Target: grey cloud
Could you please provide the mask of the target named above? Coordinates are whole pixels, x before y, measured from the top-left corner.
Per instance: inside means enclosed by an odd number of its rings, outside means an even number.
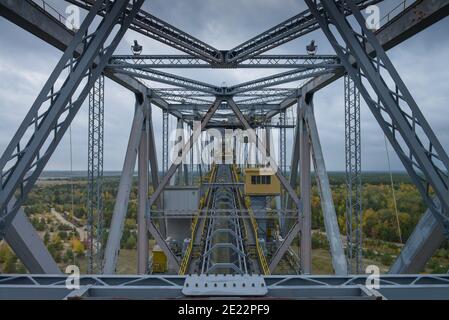
[[[295,0],[265,0],[219,1],[191,0],[187,1],[171,0],[151,0],[144,5],[146,10],[202,40],[220,49],[229,49],[304,9],[304,2]],[[0,152],[5,148],[61,55],[61,52],[44,43],[39,39],[1,18],[0,62],[0,117],[3,121],[0,127]],[[449,68],[446,63],[449,52],[449,43],[447,39],[449,20],[446,19],[394,49],[389,54],[425,115],[447,149],[449,141],[447,106],[448,98]],[[344,170],[344,118],[343,83],[338,81],[315,95],[315,111],[328,170]],[[132,94],[108,79],[106,83],[105,146],[105,170],[121,170],[134,110],[134,98]],[[363,170],[385,170],[387,166],[383,134],[367,107],[363,103],[362,112]],[[173,70],[169,72],[220,85],[224,82],[229,85],[284,71],[256,70]],[[74,168],[83,171],[87,166],[87,107],[86,102],[72,125]],[[116,53],[129,54],[132,40],[137,39],[144,47],[144,52],[149,54],[174,53],[178,51],[129,30]],[[318,42],[319,53],[332,53],[332,48],[319,30],[274,50],[273,53],[297,54],[305,52],[305,46],[312,38]],[[69,138],[67,134],[46,168],[65,170],[69,169]],[[157,147],[161,151],[161,111],[155,107],[153,113]],[[393,170],[401,170],[402,166],[390,148]],[[53,0],[52,4],[63,13],[65,7],[64,2]],[[388,1],[383,10],[394,7],[398,1]],[[288,144],[293,142],[290,134]],[[299,85],[299,82],[288,86]],[[158,87],[163,85],[151,84]]]

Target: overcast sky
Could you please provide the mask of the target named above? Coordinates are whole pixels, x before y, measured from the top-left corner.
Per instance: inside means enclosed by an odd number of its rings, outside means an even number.
[[[305,4],[299,0],[243,0],[239,1],[201,0],[153,0],[147,2],[144,7],[147,11],[219,49],[229,49],[305,9]],[[2,153],[61,56],[61,52],[4,19],[0,17],[0,120],[0,152]],[[390,57],[444,146],[448,151],[449,137],[448,123],[449,79],[449,42],[447,34],[449,27],[449,19],[445,19],[389,52]],[[344,111],[343,82],[339,80],[315,95],[315,112],[327,166],[330,171],[344,170]],[[105,170],[121,170],[134,108],[134,95],[110,80],[106,80],[105,95]],[[362,104],[363,170],[387,170],[387,160],[383,135],[369,110]],[[174,73],[218,85],[231,85],[282,71],[252,70],[169,70]],[[86,102],[72,125],[73,154],[74,170],[85,170],[87,166],[87,107]],[[320,30],[273,50],[268,53],[299,54],[305,53],[305,46],[313,39],[317,40],[319,54],[334,54]],[[118,50],[117,54],[129,54],[132,41],[136,38],[144,47],[144,54],[175,54],[180,52],[129,30]],[[69,136],[66,134],[47,166],[46,170],[69,170]],[[158,149],[161,150],[161,111],[154,107],[154,123]],[[61,12],[65,11],[65,3],[58,0],[47,1]],[[400,1],[389,1],[381,8],[384,14]],[[402,170],[402,166],[396,157],[392,156],[393,170]],[[288,87],[295,87],[300,83],[291,83]],[[152,84],[157,87],[162,85]]]

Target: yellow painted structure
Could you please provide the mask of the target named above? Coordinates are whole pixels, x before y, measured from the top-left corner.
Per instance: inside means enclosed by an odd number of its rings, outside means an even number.
[[[162,250],[158,245],[155,245],[152,252],[153,259],[152,264],[152,269],[153,273],[163,273],[167,272],[168,269],[167,258],[163,251]]]
[[[270,169],[264,168],[249,168],[245,170],[245,194],[249,196],[279,195],[281,191],[280,182],[276,176],[274,171]]]

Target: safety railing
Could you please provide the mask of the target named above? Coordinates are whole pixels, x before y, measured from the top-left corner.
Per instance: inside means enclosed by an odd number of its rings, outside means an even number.
[[[190,260],[192,251],[193,251],[194,239],[196,232],[200,214],[201,215],[202,211],[207,205],[210,193],[210,187],[204,197],[200,201],[198,214],[194,218],[192,222],[191,231],[191,239],[188,247],[187,248],[182,260],[180,266],[178,273],[180,275],[185,275],[187,270],[188,265]],[[215,164],[212,168],[209,180],[209,183],[212,183],[214,181],[216,173],[216,168]],[[203,234],[203,229],[202,232]]]
[[[264,274],[265,275],[270,275],[271,273],[264,253],[260,245],[258,235],[258,225],[256,220],[252,208],[251,210],[251,205],[249,197],[245,197],[244,206],[247,211],[250,218],[252,229],[253,227],[253,232],[255,240],[257,254],[259,259],[260,265]],[[234,181],[238,182],[239,180],[237,173],[234,166],[232,166],[232,172],[234,177]],[[240,201],[241,197],[241,193],[240,189],[237,189],[238,195],[238,202],[241,209],[242,205]],[[246,238],[247,236],[247,231],[244,223],[244,228]]]
[[[396,17],[407,9],[411,3],[416,2],[416,0],[404,0],[397,5],[397,6],[392,9],[384,16],[380,19],[380,26],[383,26],[389,23],[392,19]]]
[[[43,11],[57,20],[62,24],[68,29],[73,31],[77,30],[76,26],[71,23],[66,17],[53,7],[43,0],[27,0],[31,3],[34,4],[42,9]]]

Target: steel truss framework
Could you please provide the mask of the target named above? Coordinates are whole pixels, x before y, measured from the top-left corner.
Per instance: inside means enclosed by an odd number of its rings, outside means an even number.
[[[347,192],[346,199],[346,225],[347,247],[347,253],[350,271],[352,273],[362,273],[362,184],[361,151],[361,130],[360,107],[360,95],[353,81],[349,76],[345,76],[344,80],[345,100],[345,139],[346,173],[346,188]]]
[[[223,281],[215,282],[207,277],[189,279],[189,276],[157,276],[153,275],[135,276],[103,275],[83,275],[80,280],[80,288],[76,290],[67,289],[66,284],[67,276],[35,275],[2,275],[0,279],[0,299],[57,299],[61,300],[80,299],[185,299],[190,298],[184,294],[188,282],[196,282],[200,288],[208,288],[209,294],[212,294],[215,283],[223,287]],[[367,276],[359,276],[266,276],[262,278],[267,289],[266,293],[261,295],[266,299],[327,299],[331,298],[344,299],[383,300],[426,299],[430,300],[439,299],[444,300],[449,298],[449,275],[395,275],[381,276],[379,280],[380,287],[375,289],[367,289]],[[249,286],[253,283],[261,281],[259,277],[248,276],[245,285]],[[231,281],[229,287],[233,287]]]
[[[102,73],[107,61],[111,56],[144,1],[127,1],[112,3],[108,1],[97,1],[94,5],[59,62],[7,148],[0,159],[1,182],[0,205],[1,223],[2,229],[11,222],[45,166],[96,80]],[[94,19],[100,11],[107,12],[106,16],[94,31],[89,30]],[[119,20],[120,27],[109,44],[105,46],[106,40]],[[19,192],[19,196],[10,210],[6,208],[15,192]],[[84,48],[82,55],[77,57],[76,51],[80,47]],[[131,11],[124,15],[124,11],[129,3]],[[62,80],[62,86],[58,87],[58,80]]]
[[[400,42],[397,34],[385,39],[368,30],[360,10],[380,0],[305,1],[309,9],[228,51],[220,51],[153,16],[141,9],[144,0],[117,1],[69,0],[69,2],[90,10],[79,31],[62,40],[49,37],[56,46],[66,51],[0,159],[0,232],[5,238],[7,229],[21,213],[20,208],[89,92],[103,73],[136,93],[136,111],[118,194],[108,245],[113,242],[105,254],[105,272],[113,274],[129,193],[129,185],[136,159],[135,151],[139,148],[139,165],[147,162],[141,137],[149,140],[148,149],[154,148],[146,99],[164,110],[164,118],[170,114],[185,120],[181,105],[202,104],[187,115],[201,120],[200,130],[219,125],[220,117],[230,117],[229,109],[236,122],[247,130],[261,125],[298,101],[298,124],[292,163],[292,178],[300,163],[301,197],[297,196],[294,189],[297,180],[288,181],[279,170],[276,174],[297,210],[297,221],[287,233],[283,243],[276,251],[270,263],[270,270],[274,269],[296,236],[301,234],[301,261],[303,270],[309,273],[310,265],[310,215],[310,159],[311,155],[317,173],[326,229],[331,248],[334,268],[338,275],[348,271],[340,253],[341,241],[313,112],[312,95],[320,88],[347,73],[374,115],[429,207],[427,219],[434,218],[434,224],[447,234],[449,229],[448,171],[449,159],[382,47],[390,48]],[[339,296],[399,297],[407,292],[432,293],[449,298],[447,291],[448,279],[444,276],[418,276],[402,277],[392,276],[381,279],[386,291],[370,292],[357,281],[365,281],[364,277],[349,278],[331,277],[264,278],[270,291],[293,295],[304,285],[317,284],[324,291]],[[293,68],[288,71],[229,87],[220,87],[157,70],[163,68],[207,68]],[[164,224],[155,225],[151,210],[198,138],[193,132],[177,158],[167,169],[161,181],[153,176],[154,192],[148,200],[140,196],[139,213],[145,217],[141,222],[162,248],[172,264],[179,267],[180,261],[165,241]],[[261,55],[266,51],[320,28],[335,49],[337,56],[303,56]],[[183,51],[187,56],[113,56],[114,51],[128,28]],[[45,286],[31,276],[6,276],[0,280],[0,293],[10,289],[9,295],[30,293],[34,285],[48,291],[53,297],[64,298],[68,293],[60,288],[61,278],[44,277]],[[84,277],[88,283],[78,292],[71,292],[72,296],[115,294],[127,286],[126,281],[112,291],[106,279]],[[437,4],[418,1],[414,6],[423,9],[425,22],[417,27],[422,29],[449,14],[449,1],[444,0]],[[184,278],[174,277],[145,277],[131,279],[150,284],[169,284],[169,288],[151,292],[179,295]],[[135,79],[150,80],[174,86],[179,89],[149,89]],[[13,21],[19,11],[14,5],[1,0],[0,4],[5,16]],[[299,89],[274,89],[270,87],[305,79],[312,79]],[[382,30],[394,30],[398,26],[407,35],[401,16]],[[127,297],[144,297],[146,290],[132,290]],[[262,109],[265,122],[252,121],[258,109]],[[101,16],[101,23],[93,29],[92,22],[97,15]],[[158,172],[155,159],[147,159],[152,164],[151,173]],[[139,179],[143,186],[148,170],[142,170]],[[421,22],[408,19],[408,25],[415,26]],[[265,148],[260,138],[256,137],[259,148]],[[405,249],[417,252],[422,246],[416,249],[407,245]],[[278,167],[269,154],[269,164]],[[430,241],[432,233],[420,242]],[[228,110],[228,114],[216,112],[220,109]],[[430,196],[430,190],[435,191],[436,199]],[[355,17],[351,25],[347,16]],[[403,13],[404,17],[411,14],[410,10]],[[112,32],[116,23],[120,27]]]
[[[235,274],[248,274],[250,270],[244,243],[242,220],[239,216],[238,210],[238,206],[235,199],[235,187],[231,186],[221,185],[213,191],[214,193],[210,212],[211,217],[207,219],[208,222],[201,265],[201,274],[228,273]],[[230,181],[231,173],[230,167],[226,165],[218,165],[216,180],[217,183]],[[223,261],[223,256],[227,254],[231,257],[231,261]],[[218,213],[216,209],[223,209],[227,212],[223,214]],[[227,242],[222,242],[223,237],[229,238]]]
[[[363,17],[352,1],[346,1],[342,4],[338,5],[332,2],[320,2],[325,9],[325,13],[317,12],[317,1],[306,0],[307,5],[319,22],[321,27],[344,64],[346,69],[380,125],[427,204],[437,218],[449,232],[449,221],[446,213],[449,208],[449,195],[447,175],[449,167],[449,159],[445,151],[382,47],[371,30],[367,28]],[[346,18],[344,14],[348,10],[353,13],[360,31],[355,31]],[[332,23],[337,29],[339,34],[347,46],[346,50],[339,44],[329,27]],[[436,205],[429,193],[431,186],[441,203],[441,209]],[[376,58],[372,58],[365,49],[369,44],[376,52]],[[350,56],[354,57],[360,69],[361,77],[350,61]],[[392,79],[393,87],[388,87],[389,79]],[[369,92],[368,87],[374,91],[374,96]]]
[[[97,273],[102,271],[103,249],[103,232],[104,228],[103,201],[103,172],[104,138],[104,75],[102,74],[95,82],[89,95],[88,150],[88,189],[87,198],[88,222],[87,226],[88,238],[88,273]]]

